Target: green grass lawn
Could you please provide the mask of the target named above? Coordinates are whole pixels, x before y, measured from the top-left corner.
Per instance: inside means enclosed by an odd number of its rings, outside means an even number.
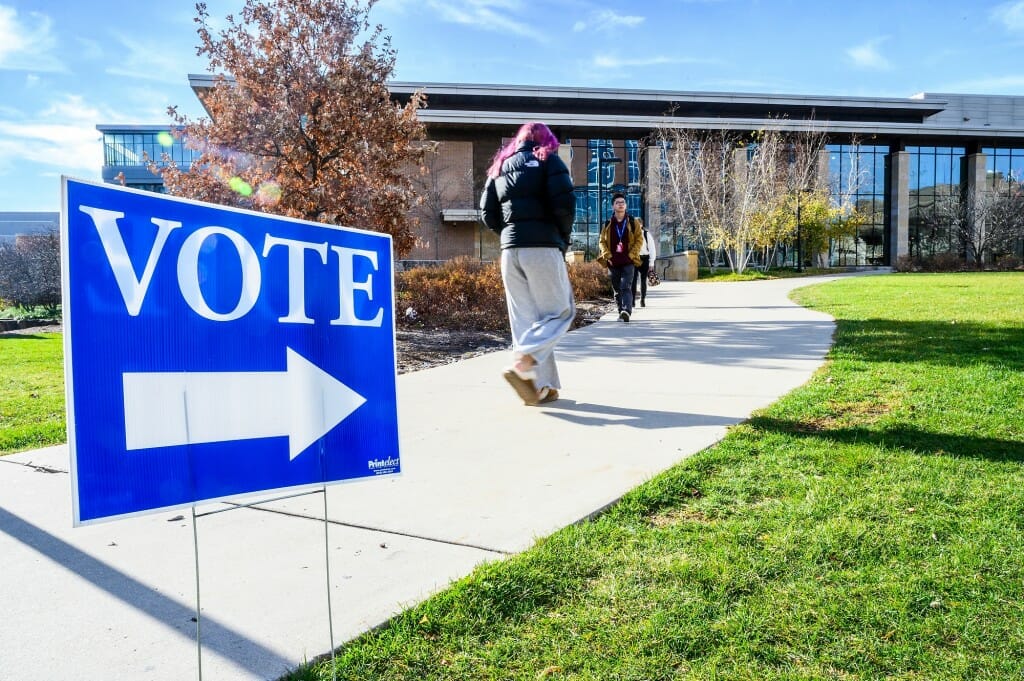
[[[733,430],[725,440],[638,488],[597,520],[562,530],[527,552],[481,568],[442,593],[341,649],[336,672],[342,679],[591,679],[595,681],[671,679],[884,679],[945,680],[1024,679],[1024,470],[1024,273],[854,277],[799,290],[794,298],[839,320],[829,364],[807,384]],[[64,441],[60,336],[0,336],[0,453]],[[291,679],[331,679],[331,669],[321,665],[296,672]]]
[[[0,455],[33,448],[62,443],[66,440],[64,401],[62,338],[60,334],[40,334],[34,335],[0,334]]]
[[[633,491],[602,517],[558,532],[525,553],[482,567],[444,592],[341,649],[336,672],[342,679],[587,679],[596,681],[670,679],[856,679],[975,680],[1024,678],[1024,275],[994,273],[850,278],[796,291],[797,301],[835,316],[839,322],[830,362],[809,383],[733,430],[725,440]],[[300,669],[290,679],[331,679],[328,665]]]

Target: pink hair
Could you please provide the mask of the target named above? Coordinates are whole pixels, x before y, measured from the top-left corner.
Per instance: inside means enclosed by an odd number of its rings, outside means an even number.
[[[488,170],[488,177],[495,178],[500,174],[503,162],[513,155],[521,144],[526,141],[533,141],[536,145],[532,150],[534,155],[541,160],[546,160],[549,154],[556,153],[560,145],[559,141],[547,125],[541,122],[530,122],[522,125],[515,138],[498,150]]]

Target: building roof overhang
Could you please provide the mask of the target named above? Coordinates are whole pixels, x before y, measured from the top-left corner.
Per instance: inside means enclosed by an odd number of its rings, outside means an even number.
[[[528,120],[542,120],[552,128],[576,130],[582,135],[588,131],[615,130],[627,135],[642,137],[661,128],[678,128],[700,130],[747,130],[772,129],[796,131],[817,131],[846,134],[862,137],[874,135],[885,136],[926,135],[930,137],[969,138],[1024,137],[1024,131],[1018,128],[978,127],[947,125],[927,125],[907,123],[877,123],[869,121],[836,121],[824,119],[803,120],[793,119],[651,116],[555,114],[541,111],[472,111],[423,109],[418,116],[428,126],[453,126],[466,129],[492,129],[496,126],[517,126]]]
[[[485,130],[518,125],[527,120],[541,120],[565,133],[581,135],[600,130],[615,130],[624,135],[643,137],[662,127],[751,130],[770,128],[796,130],[818,130],[858,136],[925,136],[939,138],[1023,138],[1024,129],[966,120],[961,124],[932,118],[945,111],[954,95],[923,93],[904,98],[849,96],[829,96],[541,86],[394,81],[387,83],[393,98],[401,104],[419,90],[427,95],[428,106],[419,112],[420,119],[429,127]],[[204,91],[213,87],[218,77],[210,74],[188,74],[190,85],[202,102]]]
[[[797,95],[597,88],[390,81],[387,86],[393,97],[406,102],[414,92],[423,91],[428,97],[429,108],[469,111],[500,111],[539,110],[553,113],[661,115],[673,111],[680,115],[699,115],[704,111],[713,112],[715,116],[747,116],[756,113],[779,116],[793,114],[803,119],[814,112],[829,112],[832,120],[848,116],[918,120],[942,111],[947,101],[930,95],[905,98],[811,96]],[[201,101],[204,92],[214,87],[219,76],[208,74],[188,74],[190,86]]]
[[[777,115],[825,111],[847,116],[897,117],[920,120],[942,111],[947,103],[944,98],[924,95],[912,98],[898,98],[739,93],[599,88],[568,88],[564,87],[391,81],[387,84],[392,95],[399,99],[408,99],[415,91],[422,91],[427,95],[430,108],[457,108],[461,110],[514,110],[526,107],[543,109],[553,113],[568,109],[583,113],[605,114],[623,112],[660,115],[673,111],[681,115],[713,109],[716,115],[738,115],[755,112],[773,112]]]

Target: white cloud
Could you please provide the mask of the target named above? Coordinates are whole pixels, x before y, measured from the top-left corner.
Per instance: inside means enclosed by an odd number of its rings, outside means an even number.
[[[16,167],[21,162],[31,162],[51,166],[57,171],[64,172],[70,171],[94,173],[104,164],[99,132],[95,128],[97,122],[108,114],[86,104],[80,96],[64,95],[49,104],[46,108],[31,115],[20,114],[5,110],[0,121],[0,157],[7,166]]]
[[[101,116],[101,111],[95,107],[86,104],[82,96],[78,95],[65,94],[61,98],[51,101],[46,109],[42,110],[39,115],[44,119],[56,119],[85,122],[96,122]]]
[[[1019,0],[1014,2],[1007,2],[993,8],[991,12],[991,17],[997,21],[1003,24],[1006,29],[1012,31],[1024,31],[1024,1]]]
[[[56,43],[51,31],[51,21],[48,16],[38,13],[30,13],[26,21],[20,20],[17,11],[11,7],[0,4],[0,70],[54,71],[65,71],[64,66],[53,53]]]
[[[611,32],[626,28],[633,28],[639,25],[645,21],[645,17],[634,15],[621,15],[611,10],[605,9],[595,14],[589,22],[577,21],[573,27],[573,32],[581,32],[590,29]]]
[[[520,20],[516,15],[527,14],[518,0],[426,0],[426,5],[437,13],[438,17],[444,21],[502,33],[509,33],[543,40],[543,34],[527,19]]]
[[[458,24],[492,32],[517,35],[543,42],[548,39],[536,18],[536,5],[522,0],[379,0],[375,6],[375,10],[383,10],[402,16],[425,10],[441,21]]]
[[[102,47],[98,41],[81,37],[74,38],[80,47],[79,51],[82,58],[93,60],[98,60],[103,58],[104,54]]]
[[[180,85],[185,77],[184,74],[197,70],[195,66],[200,66],[198,59],[191,57],[190,51],[181,51],[177,52],[157,49],[152,42],[135,40],[123,34],[115,34],[115,39],[120,47],[112,65],[106,68],[106,74]]]
[[[888,37],[881,37],[873,39],[861,44],[847,49],[846,52],[848,59],[858,68],[873,70],[887,70],[891,68],[891,64],[879,51],[879,47]]]
[[[641,67],[674,64],[717,64],[719,60],[684,57],[655,56],[642,58],[622,58],[615,56],[599,55],[594,57],[592,64],[594,67],[606,69],[615,69],[629,67]]]

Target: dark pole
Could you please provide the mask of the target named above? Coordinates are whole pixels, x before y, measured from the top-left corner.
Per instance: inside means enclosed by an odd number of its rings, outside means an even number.
[[[801,228],[800,205],[800,193],[798,190],[796,208],[797,232],[797,272],[803,272],[802,255]]]
[[[622,163],[622,159],[617,157],[613,155],[609,155],[604,158],[604,163],[610,165],[614,165]],[[614,151],[609,151],[608,154],[614,154]],[[611,185],[614,187],[614,184]]]

